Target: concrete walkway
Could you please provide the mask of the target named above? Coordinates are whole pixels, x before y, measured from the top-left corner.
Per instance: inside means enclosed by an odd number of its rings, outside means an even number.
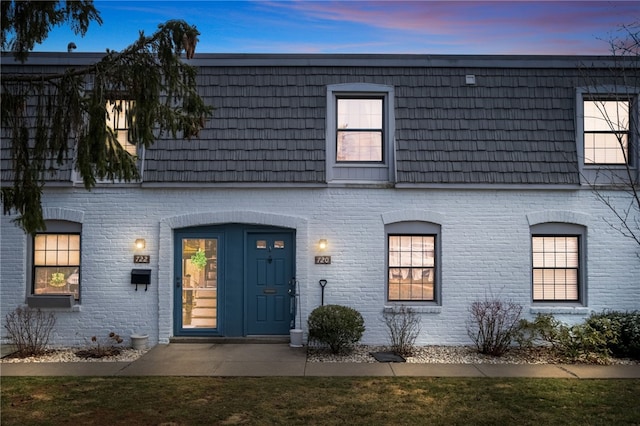
[[[640,365],[624,365],[602,366],[595,365],[467,364],[357,363],[325,363],[307,362],[306,348],[292,348],[287,344],[233,344],[174,343],[167,345],[157,345],[136,361],[130,362],[27,363],[0,363],[0,376],[217,376],[249,376],[253,377],[282,376],[318,377],[323,376],[381,376],[444,377],[525,377],[533,378],[602,379],[619,378],[640,379]]]

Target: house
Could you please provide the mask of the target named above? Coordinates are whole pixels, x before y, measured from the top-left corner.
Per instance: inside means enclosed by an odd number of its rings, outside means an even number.
[[[406,55],[202,54],[191,61],[199,67],[200,93],[216,110],[196,140],[161,138],[150,148],[138,150],[140,182],[102,182],[88,193],[69,167],[51,175],[42,196],[47,231],[32,238],[16,227],[6,215],[1,218],[1,316],[23,303],[54,311],[58,319],[52,343],[59,345],[82,344],[90,335],[148,333],[150,344],[167,343],[174,337],[288,336],[292,326],[305,328],[308,314],[322,303],[347,305],[360,311],[365,321],[364,344],[389,343],[382,312],[396,305],[412,306],[422,319],[417,344],[470,344],[466,329],[470,303],[492,296],[522,304],[526,319],[545,312],[571,324],[603,310],[631,310],[640,308],[639,245],[616,230],[612,209],[594,195],[593,183],[613,207],[624,208],[630,200],[615,172],[628,169],[638,179],[638,85],[623,84],[614,72],[616,57]],[[24,67],[52,72],[98,60],[98,54],[33,53],[25,65],[3,60],[2,73],[17,73]],[[2,183],[11,181],[11,156],[5,137],[2,146]],[[605,118],[607,111],[627,111],[615,119],[615,132]],[[627,72],[638,77],[637,61]],[[628,143],[620,149],[616,134]]]

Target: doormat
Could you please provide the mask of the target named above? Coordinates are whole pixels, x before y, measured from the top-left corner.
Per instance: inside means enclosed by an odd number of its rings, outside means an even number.
[[[403,357],[396,354],[392,352],[370,352],[370,355],[374,357],[378,362],[406,362],[406,361]]]

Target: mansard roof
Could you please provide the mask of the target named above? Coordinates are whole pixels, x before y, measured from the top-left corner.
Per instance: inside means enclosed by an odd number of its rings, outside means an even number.
[[[254,183],[323,185],[326,181],[326,142],[327,86],[344,83],[371,83],[394,86],[396,184],[402,185],[465,184],[538,184],[577,185],[579,181],[576,145],[576,88],[587,85],[594,79],[608,83],[613,57],[390,55],[336,55],[202,54],[190,62],[199,68],[198,81],[200,94],[215,110],[199,137],[191,140],[161,138],[144,153],[144,184],[217,184]],[[3,59],[2,73],[37,72],[52,73],[68,67],[77,67],[99,59],[100,54],[34,53],[25,65],[17,65]],[[10,154],[7,141],[2,140],[2,181],[10,177]],[[71,173],[69,168],[55,175],[54,180],[68,181]],[[475,84],[467,84],[467,75],[475,75]]]

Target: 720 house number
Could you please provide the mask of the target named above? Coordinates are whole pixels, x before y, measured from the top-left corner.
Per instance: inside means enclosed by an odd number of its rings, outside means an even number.
[[[331,264],[331,256],[315,256],[315,264]]]

